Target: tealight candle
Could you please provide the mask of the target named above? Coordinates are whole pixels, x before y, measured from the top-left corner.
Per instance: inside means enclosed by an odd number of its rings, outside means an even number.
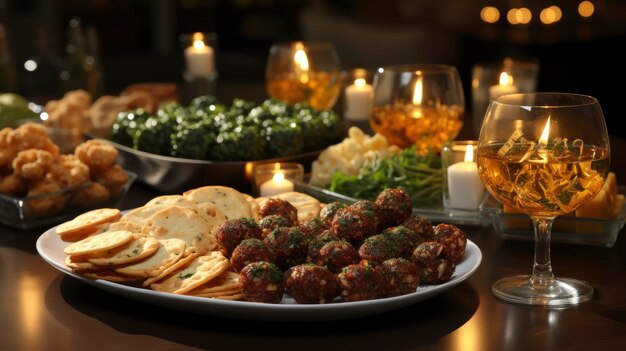
[[[467,145],[464,161],[455,163],[451,165],[447,168],[447,173],[450,207],[455,209],[468,210],[477,210],[484,196],[484,186],[479,177],[477,169],[477,165],[473,158],[473,145]]]
[[[507,94],[513,94],[518,92],[518,87],[513,84],[513,77],[505,72],[501,72],[498,85],[494,85],[489,88],[489,96],[490,100],[494,100],[500,96]]]
[[[349,120],[369,120],[373,102],[373,87],[369,84],[367,84],[366,80],[362,78],[356,78],[354,83],[345,88],[345,93],[346,105],[345,118]]]
[[[212,48],[206,45],[203,39],[202,33],[194,33],[193,44],[185,49],[185,58],[188,72],[193,76],[209,78],[214,73],[214,52]]]
[[[272,196],[283,193],[293,191],[294,189],[294,183],[286,179],[284,173],[277,171],[271,179],[261,184],[260,189],[260,195],[263,197],[267,197]]]

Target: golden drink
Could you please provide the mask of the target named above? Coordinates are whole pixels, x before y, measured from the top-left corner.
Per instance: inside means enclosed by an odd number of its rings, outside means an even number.
[[[440,152],[445,144],[457,136],[463,125],[462,116],[464,109],[458,106],[452,106],[440,105],[436,106],[422,105],[415,105],[397,103],[393,105],[377,106],[373,107],[370,125],[374,131],[385,136],[391,144],[404,148],[417,144],[418,150]]]
[[[576,210],[586,200],[594,197],[602,187],[609,171],[610,160],[608,149],[581,145],[548,149],[538,149],[531,151],[527,148],[516,145],[505,153],[501,152],[504,144],[481,146],[477,151],[478,170],[487,189],[502,204],[523,213],[537,217],[553,217]]]
[[[337,100],[340,92],[341,83],[337,76],[326,72],[302,72],[298,74],[294,73],[287,74],[273,78],[267,78],[267,87],[269,96],[293,104],[300,102],[308,103],[312,107],[318,110],[328,109],[333,107]]]

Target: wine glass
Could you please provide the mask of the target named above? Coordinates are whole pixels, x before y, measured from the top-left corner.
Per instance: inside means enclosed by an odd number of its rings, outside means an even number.
[[[454,66],[435,64],[413,64],[411,65],[395,65],[379,68],[374,77],[374,100],[370,120],[372,130],[385,136],[391,144],[404,148],[416,144],[419,152],[431,152],[439,154],[446,142],[455,139],[462,127],[465,107],[464,94],[458,70]]]
[[[266,67],[266,87],[269,96],[292,104],[305,102],[317,110],[329,109],[334,106],[339,96],[342,83],[339,66],[339,59],[336,50],[332,44],[325,42],[281,42],[273,44],[270,49]]]
[[[504,95],[491,102],[481,128],[477,152],[478,172],[488,191],[501,203],[529,216],[533,223],[535,235],[535,253],[532,274],[507,277],[496,282],[492,288],[493,295],[508,301],[532,305],[569,305],[591,300],[594,288],[586,282],[570,278],[554,277],[550,256],[550,240],[552,223],[557,216],[574,211],[599,192],[609,172],[610,164],[610,152],[609,139],[601,107],[595,97],[565,93],[526,93]]]

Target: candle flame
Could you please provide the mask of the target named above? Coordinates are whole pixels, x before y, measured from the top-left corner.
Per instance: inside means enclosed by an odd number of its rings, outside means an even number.
[[[278,172],[273,175],[273,181],[276,183],[280,183],[284,181],[285,177],[284,173],[280,172]]]
[[[499,79],[499,85],[505,86],[508,85],[513,85],[513,77],[505,72],[502,72]]]
[[[474,161],[474,157],[473,146],[471,145],[467,145],[465,154],[464,159],[465,162],[472,162]]]
[[[550,117],[548,117],[546,124],[539,140],[538,143],[540,147],[545,147],[548,145],[550,126]]]
[[[193,34],[193,46],[198,49],[201,49],[205,47],[205,44],[203,40],[203,34],[199,32],[197,32]]]
[[[423,96],[423,81],[422,72],[420,71],[415,72],[418,76],[414,89],[413,95],[413,99],[412,100],[414,105],[420,105],[422,104]]]
[[[365,86],[366,84],[366,83],[365,79],[361,78],[357,78],[356,80],[355,78],[354,84],[357,88],[361,88]]]
[[[309,80],[308,74],[309,68],[309,64],[307,56],[304,50],[304,46],[303,46],[302,42],[297,42],[295,46],[296,50],[294,56],[294,61],[296,68],[297,73],[299,73],[299,78],[302,83],[307,83]]]

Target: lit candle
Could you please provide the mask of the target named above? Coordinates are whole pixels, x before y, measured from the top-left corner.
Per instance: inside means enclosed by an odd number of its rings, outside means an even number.
[[[473,159],[473,145],[467,145],[464,161],[452,164],[447,168],[448,186],[451,208],[465,210],[477,210],[484,196],[484,186],[478,175],[477,166]]]
[[[188,72],[192,75],[198,77],[210,77],[214,71],[214,52],[212,48],[204,43],[203,37],[202,33],[194,33],[193,38],[193,44],[185,49],[185,58]]]
[[[274,174],[272,179],[261,184],[260,189],[260,196],[265,197],[273,196],[282,193],[289,192],[294,190],[294,184],[290,181],[285,178],[284,173],[279,171]]]
[[[422,109],[423,91],[423,77],[421,71],[416,71],[417,77],[418,75],[414,88],[412,102],[412,114],[411,112],[413,118],[421,118],[423,115]]]
[[[505,72],[502,72],[499,79],[499,84],[489,87],[489,97],[491,101],[503,95],[517,93],[518,89],[517,86],[513,85],[513,77]]]
[[[357,78],[352,85],[348,86],[345,90],[346,108],[345,117],[350,120],[365,120],[369,119],[373,101],[373,89],[371,85],[367,84],[366,80],[362,78]]]

